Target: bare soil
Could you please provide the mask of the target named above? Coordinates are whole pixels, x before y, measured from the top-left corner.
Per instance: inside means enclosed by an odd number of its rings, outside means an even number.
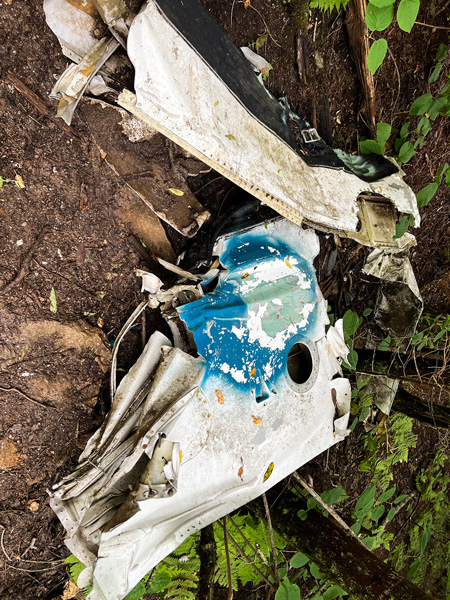
[[[158,220],[112,169],[95,142],[82,110],[77,111],[69,130],[54,118],[43,114],[13,84],[12,73],[40,98],[52,116],[57,106],[47,96],[67,62],[53,33],[46,25],[41,0],[0,0],[0,176],[13,180],[20,174],[26,186],[22,189],[8,182],[0,190],[0,407],[0,592],[2,599],[57,598],[67,577],[63,561],[68,553],[63,543],[63,532],[49,506],[47,490],[72,469],[87,440],[101,422],[108,408],[107,375],[110,346],[141,296],[133,268],[148,266],[152,252],[170,259],[184,249],[188,240]],[[344,13],[325,14],[312,10],[308,16],[300,0],[252,0],[247,9],[241,0],[205,0],[205,4],[238,46],[265,41],[260,51],[273,66],[267,85],[276,96],[287,96],[292,107],[324,131],[327,124],[324,110],[329,107],[331,130],[327,133],[336,147],[356,152],[359,136],[368,134],[360,109],[363,103],[347,38]],[[447,43],[447,32],[417,25],[409,36],[393,26],[387,33],[391,53],[376,75],[377,119],[401,128],[413,100],[428,89],[427,80],[439,43]],[[437,313],[450,311],[450,190],[442,188],[423,213],[422,227],[414,231],[419,242],[413,252],[414,269],[427,307]],[[357,435],[308,467],[319,490],[341,481],[349,495],[360,493],[367,481],[356,471],[361,442]],[[449,122],[438,117],[424,146],[405,168],[406,180],[416,191],[428,184],[440,165],[450,161]],[[193,192],[214,216],[236,201],[244,202],[247,197],[212,172],[187,179]],[[341,288],[350,282],[342,277],[350,254],[341,253],[327,294],[337,315],[349,307]],[[128,369],[141,349],[142,323],[132,330],[121,350],[119,368]],[[431,428],[418,427],[421,442],[411,458],[416,468],[425,458],[427,450],[447,441]],[[299,83],[296,40],[300,31],[304,35],[308,67],[306,82]],[[413,472],[405,465],[396,474],[398,491],[407,493],[413,482]],[[432,1],[422,1],[418,21],[433,24]],[[356,270],[364,258],[357,253],[350,256]],[[147,336],[157,321],[149,317],[144,331]],[[366,301],[356,289],[355,303]],[[75,341],[67,331],[78,332]]]

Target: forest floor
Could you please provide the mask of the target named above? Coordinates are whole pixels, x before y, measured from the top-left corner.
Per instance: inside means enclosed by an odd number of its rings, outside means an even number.
[[[148,252],[173,259],[188,241],[152,215],[108,165],[95,143],[81,110],[76,112],[70,129],[64,130],[55,118],[56,104],[48,94],[67,63],[57,40],[45,21],[41,0],[0,0],[0,176],[8,179],[23,178],[24,188],[6,182],[0,190],[0,447],[0,598],[57,598],[67,577],[63,562],[68,553],[64,545],[64,533],[50,507],[47,490],[72,469],[85,444],[105,416],[108,406],[105,394],[111,343],[142,296],[134,268],[145,266],[145,260],[136,247],[136,239],[145,240]],[[206,0],[206,5],[237,46],[259,43],[260,52],[273,66],[267,85],[277,97],[287,96],[293,109],[311,121],[329,104],[334,147],[356,152],[360,135],[368,135],[361,110],[362,98],[347,38],[344,12],[327,14],[312,9],[306,30],[309,67],[306,84],[299,84],[295,38],[305,24],[300,17],[303,7],[298,1],[252,0],[248,9],[241,0]],[[399,129],[406,120],[411,102],[430,88],[427,82],[440,43],[448,43],[448,31],[416,25],[410,35],[393,26],[386,32],[391,52],[375,76],[377,121],[386,122]],[[442,186],[422,215],[422,226],[412,232],[418,237],[411,259],[426,307],[437,314],[450,312],[450,190]],[[357,468],[360,439],[358,435],[307,466],[318,492],[340,482],[351,497],[358,497],[368,480]],[[436,120],[424,146],[404,168],[406,181],[416,192],[431,182],[439,167],[450,160],[450,123],[442,117]],[[430,427],[415,425],[420,443],[411,452],[409,466],[400,466],[395,474],[398,491],[409,493],[415,472],[434,448],[448,444],[448,437]],[[212,173],[191,180],[193,192],[208,185],[209,198],[202,197],[213,213],[240,196],[238,191],[229,192],[226,182]],[[120,353],[119,368],[128,369],[142,348],[139,326],[131,332]],[[36,109],[13,83],[12,73],[41,99],[50,116]],[[433,1],[422,1],[418,22],[433,24]],[[337,316],[346,310],[336,289],[329,297]],[[147,320],[147,335],[153,325],[151,318]],[[355,303],[365,303],[356,293]]]

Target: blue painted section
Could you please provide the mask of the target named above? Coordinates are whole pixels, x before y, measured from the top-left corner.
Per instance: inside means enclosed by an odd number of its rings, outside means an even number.
[[[204,384],[209,377],[220,378],[225,385],[237,388],[255,398],[265,399],[285,372],[288,352],[294,343],[312,336],[318,313],[317,284],[313,265],[301,256],[298,248],[268,231],[261,235],[261,227],[256,234],[252,232],[240,234],[226,241],[220,260],[226,271],[221,272],[219,282],[215,290],[199,300],[179,307],[178,312],[193,335],[200,355],[207,360]]]

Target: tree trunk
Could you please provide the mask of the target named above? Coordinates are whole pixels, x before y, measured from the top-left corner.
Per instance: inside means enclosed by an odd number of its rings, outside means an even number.
[[[405,363],[400,360],[397,354],[388,352],[376,352],[372,350],[365,350],[357,349],[358,356],[357,373],[372,374],[378,374],[410,382],[422,383],[440,389],[444,389],[450,392],[450,371],[442,368],[444,364],[439,354],[436,354],[430,357],[423,355],[416,356],[415,361],[411,358]],[[437,383],[429,378],[436,375],[439,371],[439,379]]]
[[[364,101],[363,111],[372,134],[376,136],[375,111],[375,95],[373,75],[369,70],[367,66],[367,60],[369,49],[368,30],[365,22],[366,0],[352,0],[348,3],[346,22],[349,38],[349,42],[363,93]]]
[[[309,557],[332,582],[339,585],[357,600],[430,600],[434,598],[403,577],[348,534],[331,519],[323,516],[319,511],[309,510],[306,520],[302,521],[296,516],[299,510],[307,508],[303,500],[286,491],[276,500],[280,492],[278,485],[268,493],[268,500],[276,503],[271,512],[274,527],[280,532],[296,540],[296,549]],[[263,519],[260,499],[249,504],[249,509]]]
[[[214,596],[214,588],[213,586],[217,555],[216,552],[216,544],[214,536],[214,528],[212,523],[201,530],[198,552],[200,560],[200,567],[198,593],[198,600],[213,600]]]

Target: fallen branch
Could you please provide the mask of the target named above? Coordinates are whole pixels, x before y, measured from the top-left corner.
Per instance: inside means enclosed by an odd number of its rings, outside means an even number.
[[[277,562],[276,549],[274,539],[273,529],[272,524],[269,507],[265,492],[262,495],[269,531],[272,552],[274,565],[273,574],[275,580],[278,586],[279,584],[278,566]]]
[[[364,103],[363,111],[367,120],[370,129],[375,136],[376,132],[375,107],[375,93],[373,76],[367,66],[367,61],[369,50],[368,30],[365,22],[366,0],[352,0],[348,3],[346,22],[349,38],[350,47],[353,55],[358,77],[360,81],[363,93]]]
[[[431,600],[432,596],[423,591],[396,571],[352,536],[332,519],[324,517],[320,511],[310,509],[305,520],[295,517],[300,509],[306,509],[307,505],[302,499],[292,493],[284,492],[276,501],[276,510],[272,510],[273,527],[280,533],[295,539],[296,549],[312,560],[330,581],[342,587],[356,600],[374,599],[379,600]],[[264,518],[263,508],[259,499],[248,505],[249,510],[258,518]],[[280,489],[276,487],[267,492],[268,500],[273,507],[273,502],[279,495]]]
[[[27,252],[22,262],[20,269],[10,282],[4,285],[2,289],[0,290],[0,294],[7,294],[12,288],[23,280],[29,272],[31,262],[33,258],[35,252],[38,247],[45,236],[49,233],[50,229],[49,227],[44,227],[37,236]]]
[[[314,497],[317,502],[331,515],[342,528],[354,538],[362,545],[366,548],[362,541],[334,510],[331,506],[327,504],[313,488],[296,472],[295,471],[292,475],[295,480],[307,490],[310,495]]]
[[[28,102],[34,106],[40,113],[51,120],[61,129],[70,136],[79,138],[79,134],[75,132],[75,131],[64,122],[56,117],[53,113],[39,97],[15,75],[10,71],[7,72],[7,77],[17,91],[23,95],[24,95]]]

